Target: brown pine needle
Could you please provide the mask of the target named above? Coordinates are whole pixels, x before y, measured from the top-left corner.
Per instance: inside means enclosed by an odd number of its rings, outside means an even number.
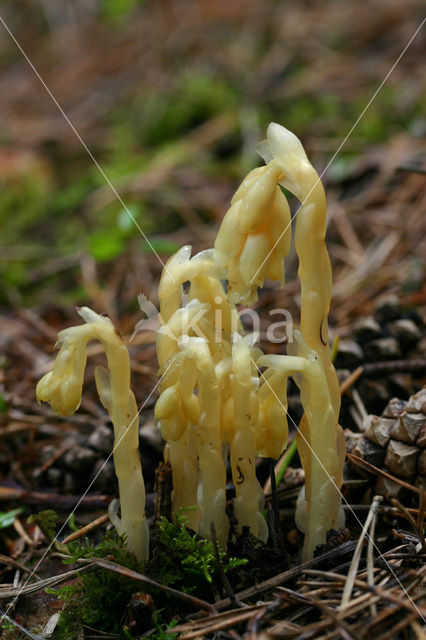
[[[108,514],[104,514],[85,526],[67,536],[62,542],[62,544],[67,544],[80,538],[103,524],[108,522],[109,518]]]
[[[347,459],[357,465],[362,467],[371,473],[375,475],[379,475],[417,494],[420,494],[420,489],[378,468],[362,459],[357,456],[347,453]]]
[[[367,536],[370,527],[376,514],[379,503],[384,498],[381,496],[375,496],[373,500],[365,523],[359,538],[357,545],[351,564],[346,581],[344,590],[342,596],[341,607],[345,607],[349,602],[353,589],[358,569],[365,537]],[[372,571],[368,570],[368,583],[370,587],[374,586],[373,583]]]

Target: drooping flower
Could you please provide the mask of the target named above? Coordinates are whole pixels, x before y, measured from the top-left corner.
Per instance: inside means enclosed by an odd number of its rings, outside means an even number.
[[[262,286],[266,277],[275,280],[280,280],[284,285],[284,257],[289,253],[291,236],[291,219],[288,203],[278,184],[282,170],[273,159],[266,166],[255,169],[249,173],[242,183],[231,201],[231,207],[224,217],[215,242],[215,260],[226,269],[228,282],[228,296],[233,303],[253,304],[257,299],[257,288]]]

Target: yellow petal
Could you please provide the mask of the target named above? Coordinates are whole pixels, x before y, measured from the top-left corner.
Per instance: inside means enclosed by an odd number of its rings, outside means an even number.
[[[239,263],[241,276],[244,283],[248,286],[252,287],[259,286],[263,281],[268,268],[268,262],[271,246],[266,232],[261,234],[248,236],[241,254]]]

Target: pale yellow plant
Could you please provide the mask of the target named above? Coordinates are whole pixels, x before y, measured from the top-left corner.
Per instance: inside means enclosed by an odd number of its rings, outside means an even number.
[[[233,431],[229,441],[232,473],[236,494],[234,505],[234,513],[238,523],[237,529],[240,533],[243,527],[248,526],[255,537],[266,543],[268,536],[268,528],[262,513],[264,505],[264,495],[256,476],[255,458],[257,453],[256,444],[256,433],[258,426],[258,399],[256,394],[258,385],[258,379],[257,368],[251,352],[253,346],[249,337],[245,338],[238,334],[234,334],[233,339],[231,387],[233,412]]]
[[[163,383],[156,413],[162,422],[163,434],[177,444],[182,433],[189,442],[201,424],[210,425],[205,433],[211,433],[211,441],[228,445],[236,494],[234,510],[238,522],[237,529],[248,526],[257,538],[266,541],[268,530],[261,514],[262,500],[255,473],[255,455],[277,458],[286,446],[288,435],[286,385],[289,376],[293,376],[299,386],[305,415],[299,427],[298,447],[305,474],[305,490],[298,503],[296,517],[298,525],[305,533],[304,558],[311,557],[317,544],[325,542],[327,531],[342,522],[340,490],[345,449],[343,433],[338,423],[340,396],[335,371],[330,359],[327,321],[331,295],[331,268],[325,243],[326,203],[322,184],[296,136],[278,124],[268,126],[268,138],[259,148],[267,165],[251,171],[237,191],[216,238],[214,253],[207,251],[191,259],[189,248],[184,248],[170,260],[160,286],[160,305],[164,312],[168,337],[160,335],[157,344],[160,365],[164,367],[173,358],[172,368],[180,370]],[[286,356],[265,356],[241,335],[241,326],[236,327],[234,303],[255,301],[266,276],[284,282],[284,258],[290,247],[291,223],[289,207],[279,185],[284,186],[302,202],[296,223],[295,236],[301,286],[301,310],[300,331],[295,332],[296,340]],[[195,371],[189,376],[191,393],[184,394],[183,344],[195,334],[193,329],[184,331],[186,325],[202,312],[198,328],[203,327],[204,351],[215,364],[215,376],[210,365],[211,398],[200,392],[197,397],[191,392],[195,385]],[[205,501],[209,483],[201,478],[202,450],[192,446],[192,472],[197,475],[199,488],[197,503],[197,530],[208,536],[207,517],[214,518]],[[190,281],[189,304],[182,308],[181,284],[186,280]],[[217,316],[222,318],[223,334],[218,347]],[[174,470],[180,487],[182,473],[177,469],[178,461],[175,455]],[[228,283],[227,296],[219,280],[225,275]],[[195,500],[195,474],[191,486],[191,500]],[[268,366],[259,381],[258,366]],[[200,404],[196,412],[191,407],[195,397]],[[183,502],[175,488],[175,502]],[[204,417],[211,411],[213,422]],[[218,410],[220,414],[220,427],[218,431]]]
[[[327,531],[343,523],[340,492],[345,448],[344,434],[338,423],[340,396],[328,342],[328,317],[331,295],[331,267],[325,243],[326,203],[323,185],[295,135],[273,122],[268,128],[267,140],[259,147],[266,164],[250,172],[237,191],[216,238],[215,247],[191,257],[191,247],[185,246],[167,261],[159,286],[160,320],[156,349],[162,377],[155,413],[166,441],[165,456],[171,463],[173,477],[172,516],[184,508],[189,527],[210,539],[213,522],[220,545],[226,546],[229,527],[226,511],[226,463],[229,454],[235,491],[234,512],[239,533],[247,526],[253,535],[266,543],[268,532],[263,515],[263,493],[256,477],[255,460],[258,455],[278,458],[287,444],[287,381],[291,375],[299,387],[304,413],[296,440],[305,475],[305,487],[296,507],[296,522],[305,534],[304,559],[312,557],[316,545],[325,542]],[[131,389],[128,351],[109,320],[86,308],[79,312],[87,323],[59,333],[60,350],[52,371],[39,382],[36,395],[65,416],[74,413],[80,405],[88,341],[95,338],[103,343],[109,368],[96,367],[96,382],[101,401],[111,416],[115,435],[114,458],[119,483],[121,520],[112,508],[109,513],[119,533],[126,533],[129,547],[142,562],[148,558],[148,531],[145,515],[145,493],[138,450],[138,424],[136,403]],[[254,303],[266,277],[284,282],[284,258],[290,249],[291,229],[290,209],[280,186],[284,186],[302,202],[294,230],[301,286],[301,308],[300,329],[294,332],[295,342],[288,347],[288,355],[265,355],[255,346],[257,335],[244,336],[235,303]],[[144,299],[142,304],[150,316],[153,306]],[[189,282],[188,293],[184,296],[183,284]]]
[[[109,318],[101,316],[84,306],[79,312],[86,324],[65,329],[58,334],[59,351],[52,370],[39,381],[36,390],[37,400],[48,402],[56,413],[68,416],[73,414],[80,406],[86,361],[86,346],[89,341],[95,339],[102,343],[107,357],[108,369],[100,366],[95,368],[96,385],[102,403],[110,415],[114,428],[114,443],[113,456],[119,487],[121,518],[112,512],[111,516],[119,534],[125,534],[129,548],[141,562],[147,560],[149,551],[149,534],[145,514],[145,490],[139,453],[139,419],[135,398],[130,386],[130,367],[128,350]]]
[[[340,489],[342,484],[345,453],[345,438],[338,421],[340,406],[340,394],[336,373],[331,361],[328,337],[328,317],[332,288],[332,276],[330,262],[325,242],[326,224],[326,198],[320,178],[308,159],[298,138],[282,126],[273,123],[268,126],[267,139],[260,147],[260,152],[266,162],[274,162],[282,169],[278,180],[301,201],[301,207],[297,214],[295,236],[296,249],[299,259],[299,277],[301,284],[301,303],[300,336],[295,345],[294,354],[316,361],[315,372],[318,387],[316,391],[310,381],[315,374],[312,366],[310,377],[296,378],[301,390],[301,397],[306,416],[299,426],[298,439],[298,448],[305,474],[305,500],[298,502],[297,519],[305,535],[304,557],[311,557],[316,544],[324,542],[327,530],[336,526],[339,521],[341,498]]]

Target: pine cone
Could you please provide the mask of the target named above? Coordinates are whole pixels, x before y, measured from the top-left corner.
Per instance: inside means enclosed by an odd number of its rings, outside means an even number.
[[[347,378],[351,370],[361,365],[365,367],[365,372],[356,387],[369,413],[379,413],[395,394],[406,401],[424,381],[424,369],[401,371],[401,366],[397,367],[390,366],[388,371],[381,369],[376,375],[369,373],[368,369],[380,362],[395,362],[399,365],[405,360],[421,360],[426,358],[426,336],[422,337],[424,333],[424,323],[420,315],[413,309],[403,308],[397,297],[392,295],[381,299],[376,305],[374,316],[362,316],[354,324],[352,330],[353,339],[342,339],[339,344],[339,348],[335,363],[340,381]],[[348,397],[342,397],[341,423],[347,427],[353,425],[353,420],[349,411],[350,401]]]
[[[372,415],[366,417],[363,424],[363,432],[359,434],[348,433],[348,451],[379,468],[402,480],[418,487],[426,487],[426,386],[407,401],[394,397],[388,404],[380,417]],[[374,476],[374,492],[388,498],[400,497],[403,490],[400,485],[384,478]],[[361,474],[366,477],[370,477],[364,470]],[[356,472],[361,472],[357,465]]]

